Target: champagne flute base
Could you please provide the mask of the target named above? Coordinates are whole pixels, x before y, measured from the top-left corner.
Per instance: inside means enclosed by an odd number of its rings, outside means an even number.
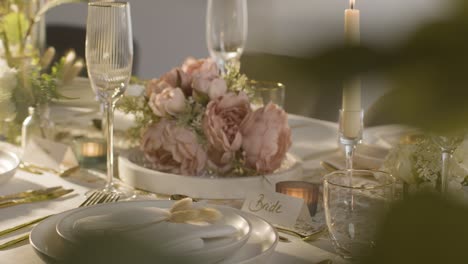
[[[107,184],[102,188],[91,190],[85,193],[85,196],[88,197],[93,193],[97,191],[109,194],[116,194],[120,197],[118,201],[127,200],[132,200],[136,198],[136,194],[134,189],[132,187],[124,185],[119,183],[114,182],[110,184]]]

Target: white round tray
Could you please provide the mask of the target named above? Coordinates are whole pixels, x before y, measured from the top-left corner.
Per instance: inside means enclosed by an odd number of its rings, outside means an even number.
[[[186,176],[162,172],[144,167],[142,159],[142,153],[137,149],[133,149],[119,155],[119,175],[121,180],[128,184],[137,188],[160,194],[183,194],[194,198],[215,199],[244,199],[249,192],[263,188],[274,190],[277,182],[288,180],[300,179],[302,172],[301,160],[289,152],[284,163],[288,165],[272,174],[261,176],[228,177]]]

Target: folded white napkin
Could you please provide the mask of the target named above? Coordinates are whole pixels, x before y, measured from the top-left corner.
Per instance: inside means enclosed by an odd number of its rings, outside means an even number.
[[[355,169],[380,169],[387,155],[388,155],[389,149],[374,145],[370,145],[362,144],[357,147],[354,157],[353,165]],[[338,152],[326,158],[325,161],[340,169],[346,169],[344,153]]]
[[[128,208],[122,211],[116,211],[111,214],[96,215],[90,216],[80,219],[73,223],[73,230],[87,236],[88,232],[95,235],[95,232],[117,232],[124,231],[132,227],[139,226],[143,224],[157,222],[167,219],[169,212],[165,209],[150,207],[144,208]]]
[[[210,224],[206,223],[191,224],[187,223],[176,223],[165,221],[170,213],[167,209],[156,208],[152,207],[137,207],[135,208],[128,208],[110,213],[99,215],[93,215],[76,220],[73,225],[73,233],[78,238],[83,238],[89,236],[96,235],[119,234],[127,237],[129,242],[137,240],[143,244],[152,246],[163,254],[182,254],[197,250],[203,249],[208,241],[219,240],[220,243],[228,243],[234,241],[239,233],[239,231],[236,227],[219,223]]]

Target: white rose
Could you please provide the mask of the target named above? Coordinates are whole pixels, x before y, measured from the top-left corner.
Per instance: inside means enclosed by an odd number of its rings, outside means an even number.
[[[12,119],[15,115],[15,106],[11,100],[5,101],[1,101],[0,99],[0,120]]]
[[[152,93],[150,97],[149,104],[150,108],[152,109],[154,114],[158,116],[163,117],[167,116],[168,114],[173,116],[184,111],[185,109],[185,98],[184,94],[180,88],[175,88],[169,87],[158,93]]]
[[[0,120],[4,120],[13,116],[15,112],[15,108],[13,103],[11,99],[13,90],[17,84],[17,73],[16,69],[10,68],[5,60],[0,59]]]
[[[212,80],[209,87],[208,94],[211,100],[213,100],[227,93],[227,86],[225,80],[220,78],[219,78]]]
[[[11,93],[16,86],[17,84],[17,73],[16,69],[12,68],[10,68],[5,60],[1,59],[0,60],[0,84],[1,94]]]

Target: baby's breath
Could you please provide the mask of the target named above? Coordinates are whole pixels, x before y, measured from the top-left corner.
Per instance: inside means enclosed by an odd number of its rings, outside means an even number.
[[[253,94],[252,88],[249,84],[249,80],[245,74],[241,74],[240,72],[240,68],[239,64],[233,64],[235,63],[231,64],[228,64],[226,67],[227,72],[223,77],[226,82],[229,91],[237,93],[241,91],[245,92],[249,96]]]
[[[183,126],[190,129],[194,131],[200,144],[205,145],[206,143],[206,138],[204,135],[202,126],[203,116],[205,111],[205,107],[200,103],[196,101],[193,97],[189,97],[186,102],[186,107],[185,111],[175,117],[178,125]]]

